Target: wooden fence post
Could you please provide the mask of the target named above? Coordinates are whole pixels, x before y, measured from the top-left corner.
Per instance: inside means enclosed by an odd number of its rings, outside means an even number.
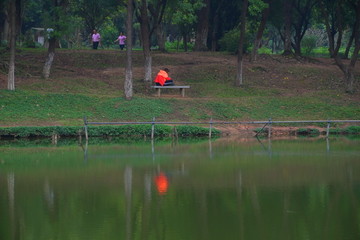
[[[330,121],[328,119],[327,125],[326,134],[326,138],[330,137],[329,136],[330,125]]]
[[[271,130],[272,126],[272,120],[273,119],[269,118],[269,123],[268,134],[268,138],[271,138],[271,132],[272,128]]]
[[[88,140],[88,132],[87,119],[85,115],[84,117],[84,124],[85,138],[87,142]]]
[[[155,117],[153,117],[152,125],[151,136],[152,141],[154,138],[155,123]]]

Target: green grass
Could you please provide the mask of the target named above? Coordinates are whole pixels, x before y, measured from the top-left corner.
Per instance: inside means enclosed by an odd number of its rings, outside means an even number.
[[[192,87],[186,92],[187,98],[154,98],[154,92],[140,79],[134,78],[134,97],[130,102],[123,98],[123,77],[115,75],[106,79],[102,73],[103,69],[121,68],[125,66],[124,52],[109,50],[102,51],[58,50],[53,71],[56,77],[46,80],[39,77],[46,52],[44,49],[20,49],[17,66],[17,74],[21,79],[21,83],[15,92],[0,89],[0,124],[5,126],[18,125],[57,125],[78,126],[83,124],[83,117],[87,116],[90,121],[150,121],[155,117],[157,121],[202,121],[211,119],[220,121],[265,120],[271,118],[275,120],[313,120],[360,119],[360,109],[357,98],[347,95],[332,82],[338,72],[334,65],[334,72],[327,72],[315,64],[310,66],[296,63],[287,68],[280,64],[272,69],[260,62],[246,67],[245,86],[240,88],[234,86],[234,78],[237,66],[229,64],[221,64],[223,59],[234,57],[224,53],[198,53],[199,57],[206,57],[205,64],[186,56],[178,57],[177,53],[162,54],[153,52],[153,65],[156,70],[159,66],[170,65],[174,67],[175,81]],[[141,69],[143,64],[142,51],[134,51],[134,67]],[[300,93],[295,92],[299,86],[307,90]],[[282,87],[282,81],[289,83],[287,87]],[[177,72],[175,66],[186,70]],[[0,57],[6,56],[6,52],[2,51]],[[290,80],[284,80],[284,76],[289,76]],[[171,93],[164,91],[164,95]],[[297,76],[296,80],[290,79]],[[83,73],[78,71],[88,71]]]
[[[32,91],[26,91],[18,90],[14,92],[1,89],[0,94],[0,124],[12,123],[16,124],[42,122],[72,125],[82,124],[83,117],[87,116],[90,121],[151,121],[154,117],[159,121],[199,121],[212,118],[216,120],[232,121],[243,120],[265,120],[271,118],[275,120],[312,120],[319,119],[323,120],[332,119],[359,119],[360,109],[355,103],[348,104],[335,100],[329,104],[327,100],[310,96],[306,98],[302,97],[271,96],[255,96],[238,98],[236,97],[210,100],[201,98],[195,99],[164,99],[143,97],[135,97],[130,102],[121,97],[98,97],[94,95],[49,93],[42,94]]]

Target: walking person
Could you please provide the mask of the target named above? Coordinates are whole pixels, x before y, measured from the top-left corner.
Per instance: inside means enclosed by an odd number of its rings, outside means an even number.
[[[93,49],[95,49],[96,50],[101,43],[100,44],[101,38],[101,37],[99,33],[98,33],[96,29],[94,29],[93,32],[92,37],[92,41]]]
[[[117,39],[114,41],[114,43],[118,41],[119,42],[119,46],[121,50],[123,50],[125,46],[126,36],[121,32]]]

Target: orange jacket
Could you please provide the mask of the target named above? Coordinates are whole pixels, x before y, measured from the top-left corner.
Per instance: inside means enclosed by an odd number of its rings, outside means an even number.
[[[163,86],[166,80],[171,80],[171,78],[169,77],[167,72],[163,70],[160,70],[156,77],[154,81],[155,83],[159,83],[162,87]]]

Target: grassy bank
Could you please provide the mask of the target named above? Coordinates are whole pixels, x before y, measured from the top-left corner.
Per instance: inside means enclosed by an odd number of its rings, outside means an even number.
[[[234,86],[236,71],[236,56],[220,53],[153,53],[153,76],[161,67],[168,66],[176,84],[191,86],[185,98],[181,98],[176,91],[164,91],[162,98],[157,98],[150,84],[143,81],[142,52],[134,52],[134,98],[130,101],[125,100],[123,94],[124,69],[125,65],[124,53],[113,50],[92,51],[88,50],[60,50],[55,57],[51,78],[47,80],[41,78],[41,68],[46,54],[44,50],[30,50],[22,49],[17,54],[16,91],[6,91],[6,69],[2,67],[0,98],[0,126],[83,126],[83,117],[87,115],[88,121],[150,121],[155,117],[157,121],[201,121],[211,119],[221,121],[266,120],[270,118],[274,120],[295,120],[360,119],[359,66],[356,70],[357,82],[356,81],[357,94],[349,95],[344,92],[344,85],[341,73],[330,59],[297,60],[285,58],[281,56],[261,56],[256,63],[244,63],[244,86],[240,88]],[[7,54],[2,50],[1,57],[6,60]]]

